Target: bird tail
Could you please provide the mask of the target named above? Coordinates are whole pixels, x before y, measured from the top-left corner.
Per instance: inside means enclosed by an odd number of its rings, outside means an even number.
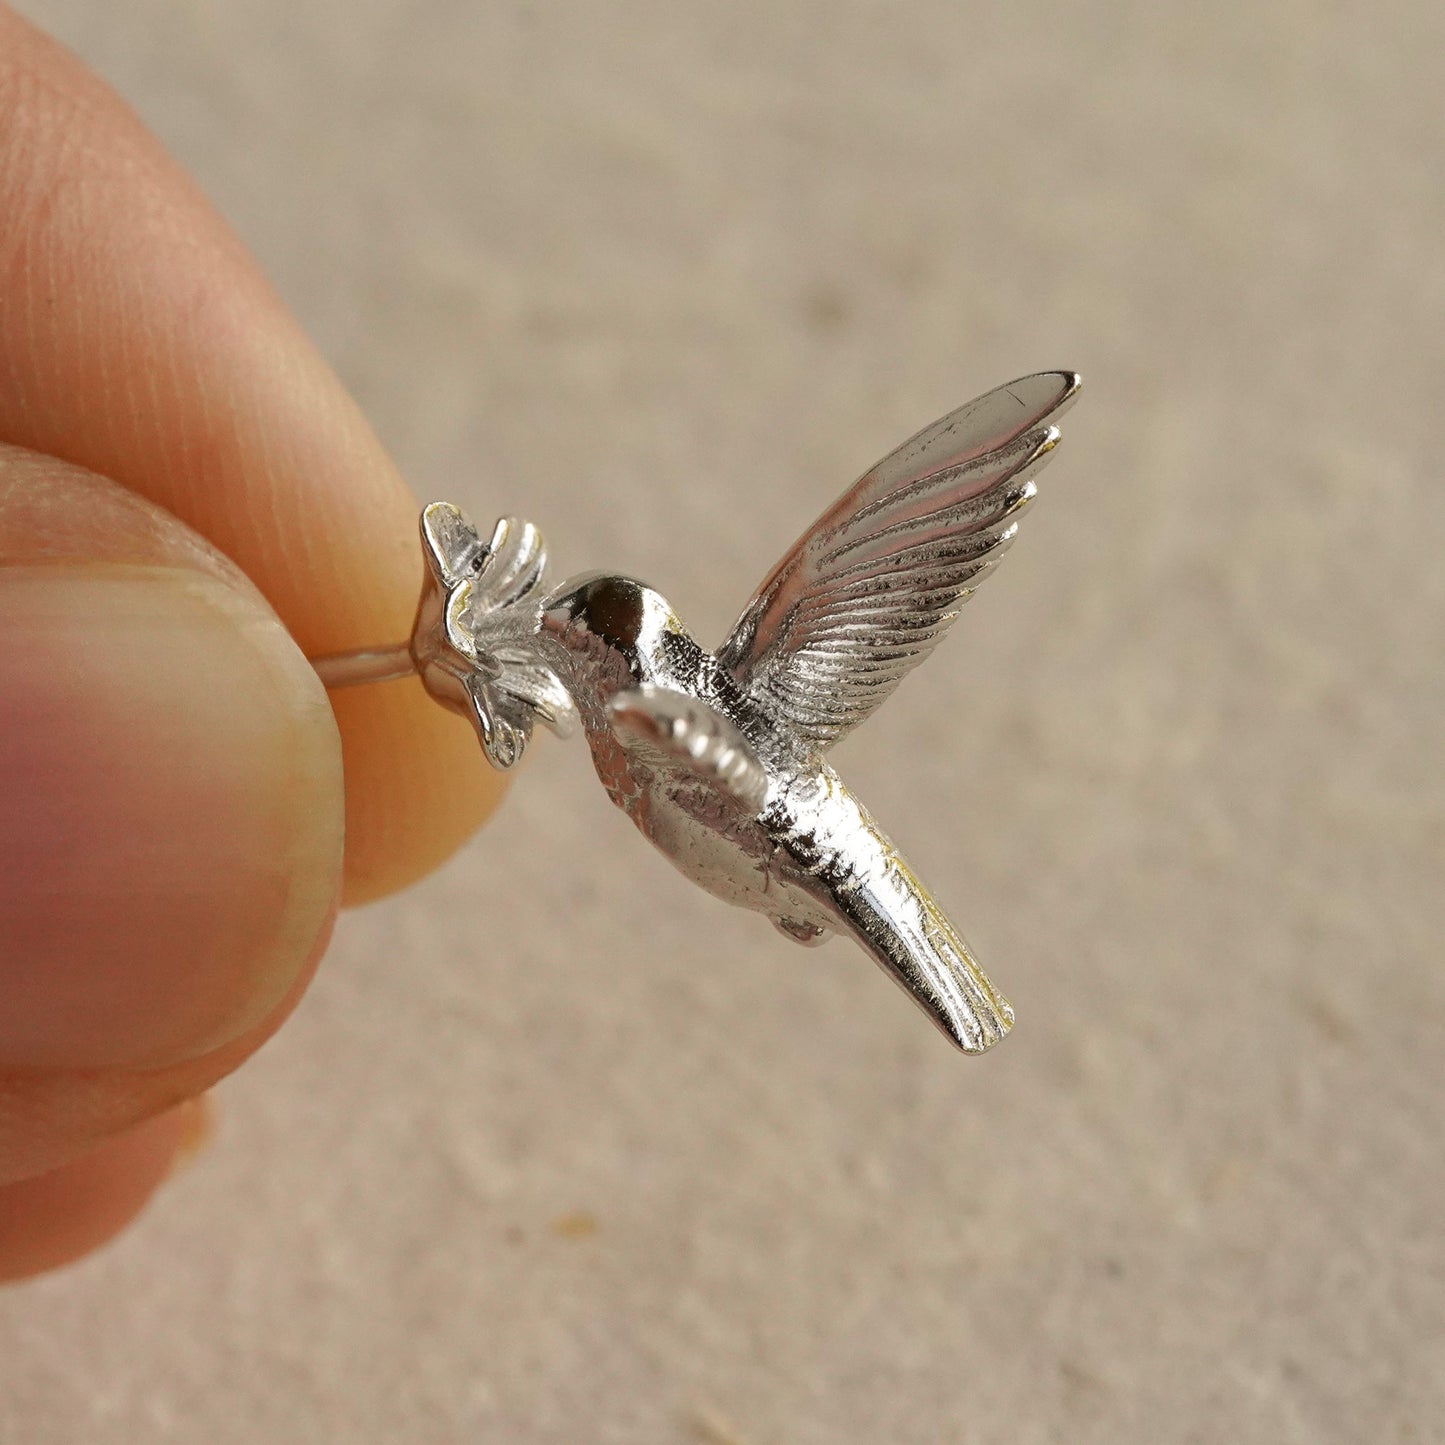
[[[997,991],[970,952],[969,947],[906,863],[890,851],[881,867],[859,879],[836,899],[864,946],[958,1048],[968,1053],[981,1053],[1002,1039],[1013,1026],[1014,1014],[1006,999]]]

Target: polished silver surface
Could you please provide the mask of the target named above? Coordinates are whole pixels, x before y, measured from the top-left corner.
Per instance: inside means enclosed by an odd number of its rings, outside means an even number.
[[[471,719],[491,764],[508,769],[521,758],[537,720],[565,737],[581,722],[598,776],[612,800],[683,874],[719,898],[766,914],[785,935],[807,945],[850,932],[961,1050],[980,1053],[1008,1033],[1014,1016],[932,896],[825,759],[826,748],[868,717],[931,648],[1009,545],[1059,435],[1052,423],[1077,396],[1079,377],[1050,371],[1001,386],[932,424],[874,466],[803,534],[759,588],[716,654],[702,649],[661,594],[627,577],[593,573],[549,589],[542,537],[531,524],[504,517],[485,543],[459,508],[435,502],[421,516],[428,575],[409,652],[432,696]],[[327,658],[317,665],[347,683],[396,675],[394,652]]]
[[[313,667],[324,686],[329,689],[396,680],[412,676],[417,672],[409,642],[386,648],[361,650],[324,656],[311,659]]]

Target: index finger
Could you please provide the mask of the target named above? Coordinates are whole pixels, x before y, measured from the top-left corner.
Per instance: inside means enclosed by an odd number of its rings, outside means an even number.
[[[388,644],[408,635],[420,576],[415,501],[345,390],[265,282],[244,249],[123,103],[64,49],[0,6],[0,439],[101,472],[169,510],[215,544],[249,574],[309,656]],[[435,706],[413,679],[360,688],[332,697],[343,741],[347,800],[346,879],[348,901],[362,901],[408,883],[446,857],[493,807],[501,791],[465,725]]]

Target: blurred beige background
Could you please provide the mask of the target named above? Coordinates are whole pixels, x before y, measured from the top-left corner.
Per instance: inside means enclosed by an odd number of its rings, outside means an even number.
[[[21,0],[131,99],[231,219],[360,398],[421,494],[536,519],[564,571],[611,564],[653,580],[713,640],[788,540],[866,464],[940,411],[1023,371],[1072,365],[1087,384],[1018,546],[936,656],[840,753],[839,764],[933,884],[1019,1010],[1013,1039],[981,1062],[957,1057],[857,951],[840,942],[810,954],[688,887],[609,808],[579,747],[544,746],[492,828],[423,888],[345,920],[312,997],[280,1039],[223,1090],[220,1140],[115,1249],[60,1276],[0,1295],[0,1437],[9,1442],[699,1442],[703,1445],[1429,1441],[1445,1438],[1445,983],[1440,970],[1445,501],[1438,434],[1445,347],[1444,10],[1437,4],[873,3],[448,3],[444,0]]]

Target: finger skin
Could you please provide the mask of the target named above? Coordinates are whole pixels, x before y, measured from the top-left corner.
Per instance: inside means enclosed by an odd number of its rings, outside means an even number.
[[[330,925],[340,881],[343,803],[339,740],[324,690],[278,619],[245,577],[179,522],[113,484],[55,460],[0,446],[0,897],[0,1069],[150,1067],[204,1054],[250,1028],[276,1006]]]
[[[285,998],[259,1025],[229,1044],[201,1058],[158,1071],[0,1072],[0,1158],[16,1171],[0,1177],[0,1283],[20,1279],[66,1264],[109,1240],[135,1217],[172,1170],[177,1153],[192,1137],[196,1122],[184,1116],[206,1090],[244,1063],[285,1023],[307,989],[327,940],[322,939]]]
[[[201,1095],[242,1065],[274,1035],[298,1005],[313,976],[328,939],[322,937],[285,998],[260,1023],[235,1040],[201,1057],[153,1070],[88,1070],[0,1071],[0,1159],[6,1168],[0,1175],[0,1188],[59,1169],[122,1133],[178,1105]]]
[[[348,396],[264,282],[244,250],[124,105],[63,49],[0,6],[0,440],[79,463],[160,504],[213,543],[259,586],[308,656],[388,644],[408,636],[420,580],[416,503]],[[448,856],[497,803],[502,779],[483,765],[470,730],[408,681],[366,687],[335,697],[347,777],[346,901],[365,901],[411,882]]]
[[[5,805],[0,852],[0,1184],[55,1169],[107,1136],[198,1091],[245,1057],[295,999],[329,938],[340,884],[343,799],[339,738],[321,686],[270,609],[239,570],[173,518],[110,482],[53,459],[0,446],[0,793]]]
[[[188,1146],[200,1127],[201,1101],[195,1099],[170,1110],[102,1144],[58,1170],[0,1188],[0,1283],[13,1282],[69,1263],[111,1239],[133,1219],[173,1169],[178,1157]]]

